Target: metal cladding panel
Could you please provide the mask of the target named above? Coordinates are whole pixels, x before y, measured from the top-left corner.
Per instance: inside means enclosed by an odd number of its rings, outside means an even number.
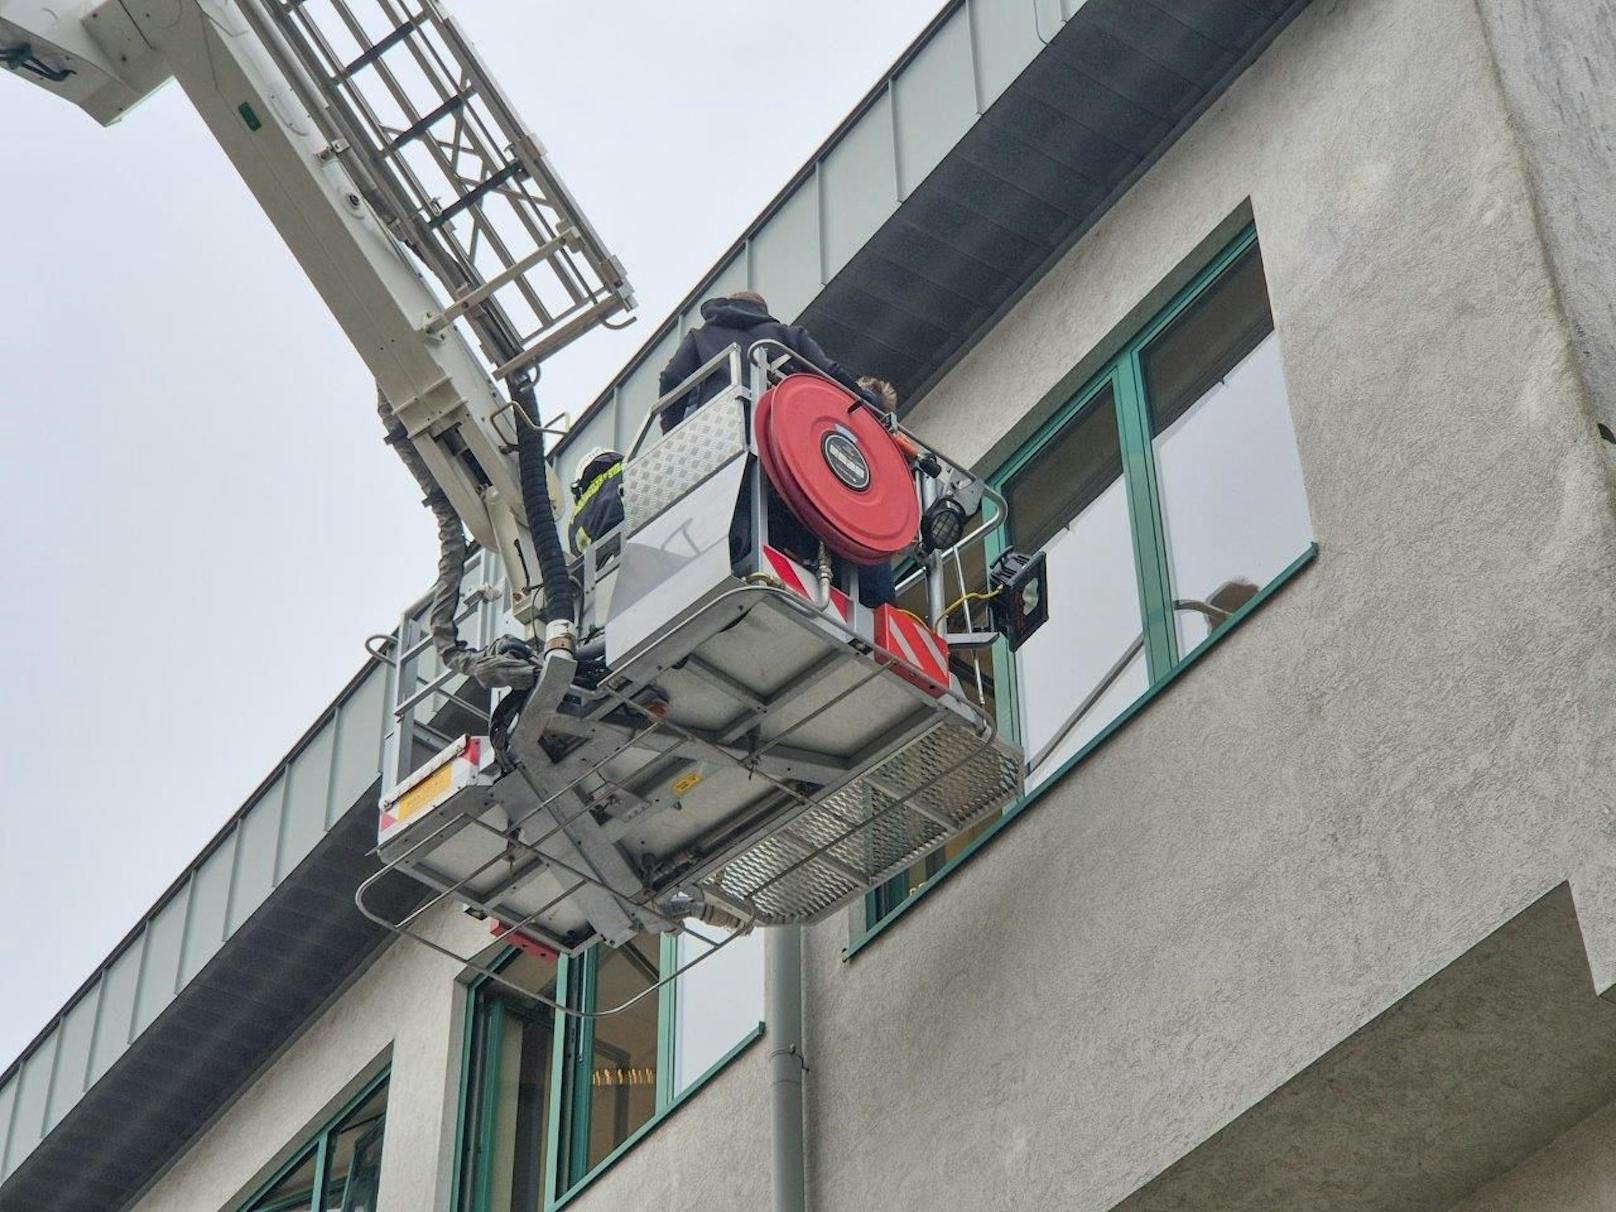
[[[307,854],[325,833],[327,802],[330,788],[335,730],[327,726],[314,736],[290,763],[287,776],[287,790],[275,876],[277,884]]]
[[[994,102],[1044,47],[1044,37],[1040,35],[1037,8],[1032,0],[968,0],[976,50],[976,78],[980,105],[984,110]],[[1055,31],[1050,29],[1047,35],[1052,37]]]
[[[346,806],[353,803],[362,791],[375,781],[381,769],[381,741],[386,729],[386,695],[387,671],[383,665],[373,662],[363,680],[341,704],[336,715],[336,736],[327,824],[329,828]]]
[[[144,935],[143,931],[110,965],[101,980],[101,993],[88,1079],[92,1085],[124,1051],[129,1042]]]
[[[958,0],[946,8],[792,183],[768,207],[722,264],[699,283],[667,326],[685,330],[694,322],[700,300],[736,287],[718,278],[749,253],[750,285],[768,296],[777,317],[809,323],[831,354],[850,366],[892,379],[910,401],[918,397],[1065,245],[1078,236],[1308,0]],[[843,196],[835,164],[868,155],[881,164],[889,153],[901,206],[860,245],[856,239],[885,204],[889,175],[873,173],[861,197]],[[950,324],[946,337],[893,348],[897,333],[862,329],[843,309],[874,298],[902,314],[882,328]],[[661,330],[581,418],[616,410],[618,434],[630,432],[635,419],[617,388],[659,367]],[[941,201],[975,216],[974,226],[957,229]],[[570,434],[559,445],[564,452],[580,439]]]
[[[805,311],[801,319],[839,362],[892,380],[907,403],[920,397],[1031,283],[1146,170],[1249,63],[1308,0],[1091,0],[1081,6],[989,109]],[[973,2],[978,67],[993,57],[990,6]]]
[[[48,1115],[51,1142],[60,1137],[76,1140],[80,1154],[108,1149],[107,1140],[128,1132],[127,1122],[109,1124],[87,1137],[73,1109],[93,1094],[138,1037],[164,1019],[178,991],[205,972],[227,938],[245,923],[276,882],[276,854],[291,855],[289,866],[305,856],[331,822],[358,801],[372,803],[384,734],[388,677],[386,668],[373,664],[356,677],[295,748],[280,776],[242,808],[187,873],[166,892],[146,922],[124,939],[99,972],[71,999],[60,1021],[33,1041],[0,1083],[0,1159],[10,1150],[13,1170],[39,1145],[38,1123],[18,1135],[11,1132],[12,1108],[20,1112],[19,1122],[32,1123],[36,1114]],[[323,938],[330,922],[352,918],[346,890],[323,904],[300,928],[314,939]],[[84,1197],[63,1207],[113,1206],[117,1201],[100,1196],[104,1180],[69,1167]],[[324,981],[333,962],[340,968],[351,950],[327,948],[314,968],[297,976],[304,981]],[[292,853],[282,837],[282,810],[289,791],[295,805]],[[13,1200],[11,1183],[0,1189],[0,1208],[44,1206],[32,1196]],[[362,857],[370,844],[368,811],[360,833],[344,843]],[[156,1114],[137,1091],[125,1120]],[[60,1048],[60,1056],[46,1060],[46,1078],[38,1078],[41,1057]],[[210,1048],[204,1031],[194,1039]],[[213,1063],[199,1053],[195,1065]]]
[[[1047,43],[1068,17],[1067,6],[1068,0],[1033,0],[1035,25],[1042,41]]]
[[[774,314],[783,319],[794,319],[813,299],[822,285],[820,253],[820,221],[817,174],[810,174],[781,206],[768,224],[754,236],[752,247],[752,275],[755,289],[767,298]]]
[[[22,1066],[17,1087],[16,1103],[13,1109],[11,1129],[8,1138],[4,1170],[8,1175],[42,1136],[51,1075],[61,1032],[56,1031],[51,1033]]]
[[[372,786],[362,788],[351,809],[277,890],[275,896],[234,936],[112,1068],[61,1119],[60,1126],[35,1148],[36,1133],[13,1152],[11,1178],[0,1190],[0,1212],[74,1212],[123,1206],[173,1157],[278,1049],[389,936],[353,912],[346,893],[377,868],[370,852]],[[419,902],[423,890],[404,881],[382,881],[375,889],[386,913],[400,916]],[[32,1055],[23,1071],[23,1083],[31,1089],[31,1070],[52,1064],[48,1045]]]
[[[258,799],[239,827],[235,873],[226,929],[227,934],[233,933],[262,902],[273,888],[286,779],[282,773]]]
[[[824,271],[827,277],[835,274],[844,266],[899,205],[891,90],[873,105],[865,117],[825,156],[820,169],[821,179],[824,245]]]
[[[1170,66],[1175,73],[1195,85],[1228,69],[1238,55],[1229,46],[1202,33],[1178,16],[1147,3],[1130,7],[1124,13],[1103,5],[1095,7],[1096,26],[1107,30],[1139,57],[1148,54],[1158,63]]]
[[[138,1035],[172,1000],[178,984],[179,969],[189,897],[189,886],[181,894],[170,899],[153,918],[145,934],[144,953],[140,971],[132,1033]]]
[[[238,837],[234,831],[204,859],[193,878],[190,892],[191,908],[186,925],[181,960],[180,984],[188,983],[217,951],[223,940],[229,903],[230,885]]]
[[[621,441],[625,444],[632,442],[634,434],[660,394],[659,383],[660,372],[677,347],[680,338],[677,331],[670,329],[654,342],[641,365],[622,384],[617,395],[617,408],[623,420]],[[577,458],[593,445],[612,445],[616,440],[616,423],[602,427],[599,439],[594,434],[592,420],[586,428],[590,435],[573,446],[572,457]]]
[[[59,1053],[55,1063],[48,1107],[46,1131],[53,1129],[82,1093],[85,1087],[99,999],[99,986],[72,1006],[65,1016],[59,1029]]]
[[[715,273],[710,284],[703,293],[701,299],[694,300],[680,312],[679,327],[681,335],[700,324],[700,305],[708,298],[728,296],[734,292],[749,288],[749,272],[747,251],[743,248],[722,265]],[[652,357],[647,360],[658,368],[662,364]]]
[[[17,1077],[13,1077],[0,1086],[0,1179],[6,1174],[6,1161],[17,1092],[19,1083]]]
[[[979,113],[972,78],[973,53],[968,10],[962,6],[956,9],[894,82],[895,124],[898,135],[899,190],[903,197],[915,188],[937,165],[977,119]]]

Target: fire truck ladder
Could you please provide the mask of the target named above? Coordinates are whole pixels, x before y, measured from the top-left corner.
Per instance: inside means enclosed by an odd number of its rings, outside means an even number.
[[[737,928],[815,922],[1003,808],[1022,788],[1022,754],[996,733],[993,715],[960,684],[898,669],[895,655],[870,639],[868,611],[767,545],[767,510],[753,500],[752,575],[732,573],[724,500],[734,509],[739,473],[752,468],[751,491],[758,495],[751,412],[762,392],[788,372],[761,350],[749,381],[731,355],[730,386],[651,449],[641,448],[658,410],[679,396],[676,389],[657,403],[629,454],[627,515],[617,552],[584,578],[597,601],[626,551],[648,552],[660,527],[674,537],[669,552],[687,551],[704,519],[717,518],[720,570],[688,607],[665,585],[640,598],[660,622],[630,637],[598,681],[572,686],[562,710],[515,722],[502,769],[489,737],[463,736],[423,765],[409,761],[407,712],[450,686],[411,664],[426,652],[407,620],[394,644],[396,728],[405,751],[394,755],[394,777],[413,770],[383,802],[398,807],[399,824],[383,824],[382,869],[361,886],[355,900],[366,916],[530,997],[545,998],[510,982],[482,958],[445,948],[418,927],[434,907],[457,900],[498,924],[494,929],[557,952],[628,938],[639,929],[687,931],[710,948],[679,969],[702,962],[722,945],[685,925],[693,915]],[[405,873],[434,890],[424,903],[400,917],[382,912],[367,895],[392,872]],[[996,523],[986,517],[952,548],[930,558],[939,568],[967,544],[982,542]],[[597,1017],[621,1012],[633,1001],[588,1012]],[[1006,509],[995,493],[993,518]]]
[[[464,319],[500,380],[526,370],[576,337],[634,305],[623,267],[609,253],[475,52],[452,18],[433,0],[240,0],[241,10],[295,89],[328,142],[325,155],[339,159],[389,230],[443,286],[450,302],[422,324],[427,333],[439,333]]]

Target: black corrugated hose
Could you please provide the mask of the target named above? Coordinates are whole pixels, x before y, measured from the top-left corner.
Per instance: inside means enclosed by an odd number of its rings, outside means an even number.
[[[390,445],[394,447],[423,494],[423,503],[431,510],[437,523],[439,542],[438,574],[432,591],[428,625],[436,652],[447,668],[469,676],[485,687],[531,687],[537,666],[530,646],[514,637],[501,637],[482,650],[472,650],[459,640],[457,622],[467,545],[460,519],[378,387],[377,407]]]
[[[525,372],[511,378],[510,388],[517,416],[519,474],[527,524],[537,556],[544,597],[544,618],[547,623],[564,620],[572,623],[575,613],[574,595],[548,490],[544,438],[531,376]]]

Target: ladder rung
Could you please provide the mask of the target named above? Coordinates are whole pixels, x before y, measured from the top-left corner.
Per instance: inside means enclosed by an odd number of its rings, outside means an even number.
[[[333,82],[338,84],[348,81],[357,72],[370,65],[417,30],[425,15],[424,11],[396,28],[344,67]]]
[[[403,145],[421,136],[430,126],[449,114],[465,106],[468,94],[456,94],[419,119],[392,139],[386,146],[385,154],[391,155],[396,153]]]
[[[457,201],[445,209],[429,222],[429,227],[435,230],[442,227],[460,213],[475,204],[488,194],[510,179],[524,172],[523,166],[518,162],[512,162],[487,178]]]

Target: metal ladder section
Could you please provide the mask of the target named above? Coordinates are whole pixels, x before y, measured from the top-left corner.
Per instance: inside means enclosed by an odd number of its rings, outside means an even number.
[[[435,0],[240,0],[241,7],[329,140],[328,154],[340,158],[377,214],[443,286],[450,302],[424,324],[427,332],[441,332],[461,318],[469,325],[500,380],[527,368],[597,324],[634,305],[622,265],[610,255],[546,160],[543,147],[525,127],[458,27]]]

